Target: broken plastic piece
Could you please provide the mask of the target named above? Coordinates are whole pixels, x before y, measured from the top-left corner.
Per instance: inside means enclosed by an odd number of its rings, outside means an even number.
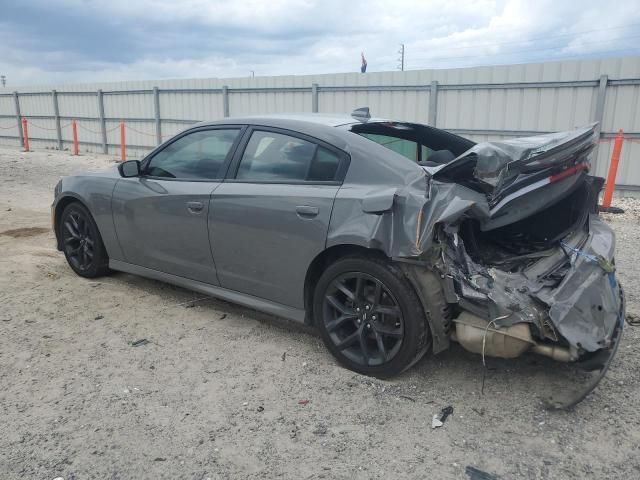
[[[432,429],[438,428],[442,426],[446,420],[449,415],[453,414],[453,406],[447,406],[442,409],[438,414],[434,414],[432,420]]]

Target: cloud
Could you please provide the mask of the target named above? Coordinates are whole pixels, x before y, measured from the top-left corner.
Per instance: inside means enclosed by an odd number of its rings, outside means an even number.
[[[618,4],[603,15],[601,2],[594,0],[575,2],[507,0],[400,0],[393,2],[379,0],[325,1],[297,0],[244,1],[196,0],[113,0],[106,2],[91,0],[26,0],[18,3],[0,0],[0,74],[6,75],[10,85],[144,79],[247,76],[252,69],[258,75],[299,74],[359,71],[359,51],[365,51],[370,71],[396,70],[399,43],[405,43],[406,65],[409,69],[457,67],[485,64],[521,63],[571,57],[640,54],[640,11],[630,2]]]

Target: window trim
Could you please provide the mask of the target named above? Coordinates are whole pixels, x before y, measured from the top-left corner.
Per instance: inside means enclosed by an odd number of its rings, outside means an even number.
[[[243,138],[248,126],[244,124],[227,124],[223,125],[217,125],[194,127],[179,133],[149,153],[141,162],[141,170],[140,178],[168,181],[197,182],[222,182],[226,177],[237,150]],[[211,131],[213,130],[238,130],[238,133],[226,156],[217,178],[174,178],[149,175],[147,172],[149,165],[155,156],[183,137],[195,133],[203,131]]]
[[[343,184],[351,158],[346,152],[322,140],[296,131],[283,128],[258,125],[249,125],[244,132],[240,143],[236,150],[225,178],[224,182],[234,183],[255,184],[279,184],[302,185],[325,185],[338,186]],[[337,155],[340,161],[337,168],[334,180],[326,181],[290,180],[291,179],[275,180],[260,180],[238,179],[236,178],[240,163],[253,133],[258,131],[276,133],[306,141],[313,144],[317,147],[322,147]]]

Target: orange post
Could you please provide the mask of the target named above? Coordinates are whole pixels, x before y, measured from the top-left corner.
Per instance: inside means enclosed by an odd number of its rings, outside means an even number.
[[[125,122],[121,120],[120,125],[121,149],[121,161],[125,161],[126,159],[126,154],[125,133]]]
[[[611,207],[611,202],[615,186],[615,182],[624,136],[623,128],[622,130],[621,128],[615,138],[611,161],[608,174],[603,198],[602,207],[607,208]]]
[[[77,128],[77,124],[76,119],[72,120],[72,125],[73,145],[73,155],[79,155],[78,141]]]
[[[28,129],[28,125],[26,117],[22,117],[22,126],[24,142],[24,149],[25,153],[30,151],[29,140]]]

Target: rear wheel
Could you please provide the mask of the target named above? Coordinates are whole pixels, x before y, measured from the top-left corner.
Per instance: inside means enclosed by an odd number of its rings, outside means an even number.
[[[314,297],[314,320],[320,330],[326,346],[343,365],[357,372],[384,378],[396,375],[410,367],[424,355],[429,345],[429,331],[421,304],[415,292],[401,271],[390,262],[376,258],[358,256],[341,259],[328,267],[317,282]]]
[[[108,262],[108,257],[98,229],[89,211],[81,203],[74,202],[65,208],[60,218],[60,236],[65,256],[69,265],[78,275],[88,278],[93,278],[109,273]]]

